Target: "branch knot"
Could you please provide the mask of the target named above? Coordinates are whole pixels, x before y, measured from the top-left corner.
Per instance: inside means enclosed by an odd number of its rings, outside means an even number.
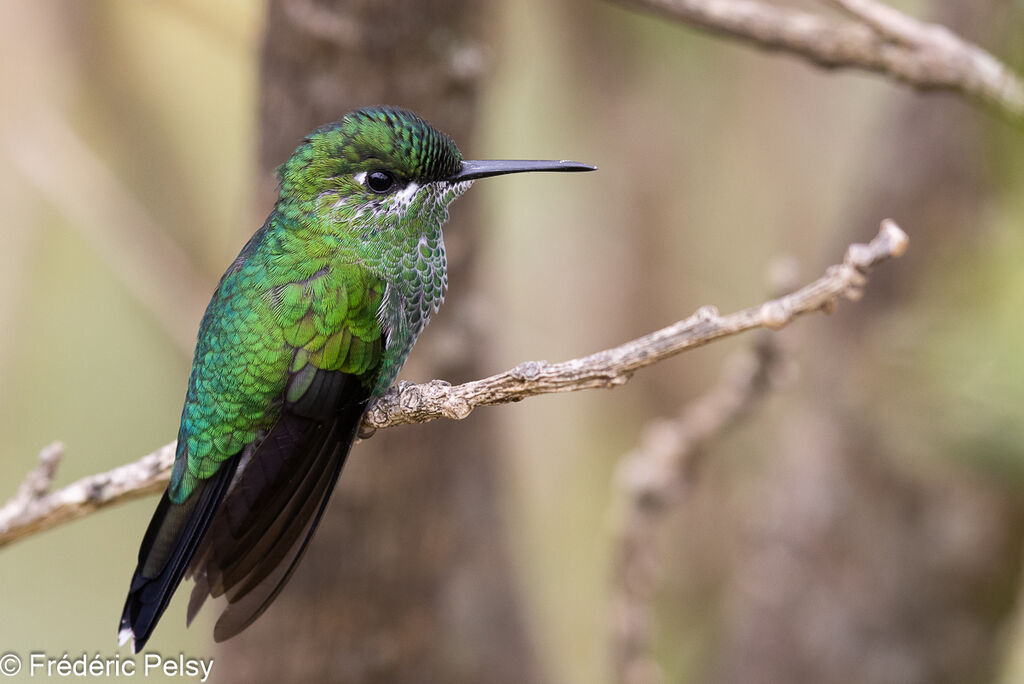
[[[548,364],[545,360],[538,361],[527,361],[519,364],[510,370],[509,374],[516,379],[522,381],[532,381],[537,379]]]

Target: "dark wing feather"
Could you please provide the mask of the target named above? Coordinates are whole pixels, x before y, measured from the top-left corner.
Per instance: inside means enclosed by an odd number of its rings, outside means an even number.
[[[226,595],[228,603],[215,628],[215,640],[222,641],[242,631],[266,609],[286,583],[311,538],[327,504],[359,426],[370,391],[358,378],[340,372],[320,370],[300,400],[286,405],[278,421],[248,460],[239,466],[233,483],[189,569],[196,583],[189,603],[188,618],[190,622],[208,596]]]
[[[120,624],[122,643],[130,637],[133,642],[133,651],[137,653],[143,648],[181,580],[191,559],[231,481],[238,458],[229,459],[211,478],[198,483],[192,495],[182,504],[173,504],[165,491],[148,527],[140,548],[137,567],[131,581]]]

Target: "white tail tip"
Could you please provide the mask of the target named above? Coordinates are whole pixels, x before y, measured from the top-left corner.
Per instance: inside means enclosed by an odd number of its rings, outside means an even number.
[[[133,630],[129,627],[126,626],[121,628],[118,633],[118,638],[119,646],[123,646],[126,644],[131,643],[131,649],[133,654],[137,652],[135,648],[135,636]]]

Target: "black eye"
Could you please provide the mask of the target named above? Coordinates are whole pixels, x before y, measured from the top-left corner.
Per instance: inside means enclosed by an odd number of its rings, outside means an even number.
[[[385,193],[392,189],[395,184],[395,179],[390,173],[383,171],[372,171],[367,174],[365,181],[367,187],[372,191],[376,193]]]

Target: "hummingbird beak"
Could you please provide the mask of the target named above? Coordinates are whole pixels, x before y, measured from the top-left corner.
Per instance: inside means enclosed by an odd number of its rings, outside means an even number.
[[[450,182],[457,182],[468,181],[486,177],[515,173],[542,171],[557,172],[571,172],[594,171],[596,167],[567,160],[553,161],[523,160],[464,160],[461,164],[461,168],[458,172],[446,179]]]

